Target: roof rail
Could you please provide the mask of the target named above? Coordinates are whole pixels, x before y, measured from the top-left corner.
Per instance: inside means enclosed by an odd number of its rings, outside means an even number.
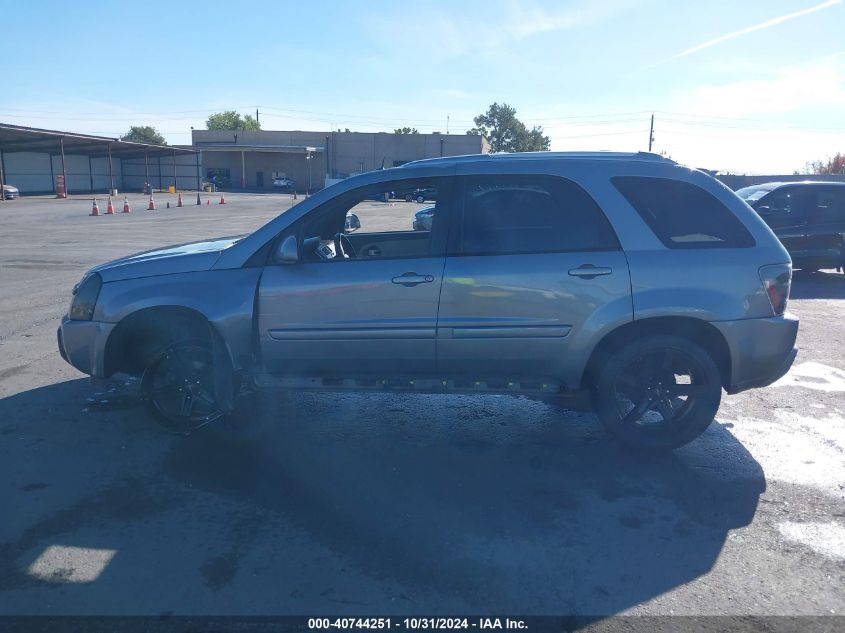
[[[558,159],[625,160],[664,162],[672,164],[678,164],[671,159],[655,153],[642,151],[636,152],[593,151],[587,152],[560,152],[539,151],[535,152],[517,152],[513,153],[501,152],[486,154],[478,154],[450,156],[423,159],[409,162],[404,165],[417,165],[444,162],[444,163],[471,162],[490,160],[537,160]]]

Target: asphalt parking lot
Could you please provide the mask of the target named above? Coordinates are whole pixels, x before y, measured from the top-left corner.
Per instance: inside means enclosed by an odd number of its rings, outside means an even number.
[[[594,417],[528,399],[503,397],[361,394],[259,395],[235,418],[186,438],[164,434],[135,403],[93,394],[101,391],[59,358],[54,332],[69,303],[71,288],[90,265],[166,244],[248,232],[293,204],[289,195],[228,195],[226,204],[194,205],[196,194],[186,195],[187,207],[175,209],[175,196],[157,195],[158,211],[148,213],[144,196],[130,195],[132,214],[89,218],[90,198],[28,198],[0,205],[0,615],[43,614],[406,614],[417,613],[830,615],[845,613],[845,275],[830,271],[795,275],[790,310],[801,318],[798,360],[789,375],[768,389],[725,397],[717,420],[699,440],[667,456],[635,456],[616,449],[605,440]]]

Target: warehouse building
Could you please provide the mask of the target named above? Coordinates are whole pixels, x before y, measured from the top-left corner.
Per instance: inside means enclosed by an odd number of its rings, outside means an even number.
[[[209,180],[213,178],[224,186],[249,189],[272,189],[274,179],[284,177],[294,181],[298,191],[317,190],[336,180],[355,174],[382,168],[393,167],[415,160],[444,156],[485,153],[490,151],[489,144],[483,137],[475,135],[416,134],[300,131],[258,131],[192,130],[192,147],[202,153],[203,177]]]
[[[461,134],[411,134],[299,131],[247,131],[193,130],[191,146],[166,146],[123,141],[115,138],[20,126],[0,123],[0,183],[16,186],[22,194],[89,194],[113,191],[140,191],[147,182],[155,190],[196,190],[211,181],[224,190],[272,190],[275,178],[291,178],[297,191],[316,191],[335,181],[358,173],[396,166],[415,160],[444,156],[485,153],[490,151],[489,143],[482,136]]]
[[[160,190],[171,187],[182,190],[199,188],[201,177],[200,155],[195,149],[124,141],[115,138],[36,128],[0,123],[0,183],[15,186],[24,194],[55,193],[61,197],[71,194],[89,194],[128,190],[141,190],[145,182]]]

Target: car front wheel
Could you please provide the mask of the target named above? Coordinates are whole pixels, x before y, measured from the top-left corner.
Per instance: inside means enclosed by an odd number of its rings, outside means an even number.
[[[156,419],[172,432],[185,434],[224,417],[226,413],[215,399],[213,353],[202,343],[177,343],[163,351],[151,361],[144,373],[141,382],[142,391],[147,407]]]
[[[594,408],[604,427],[613,439],[627,446],[643,449],[668,450],[685,445],[703,433],[713,420],[718,410],[721,397],[721,376],[717,366],[706,351],[688,339],[674,336],[649,336],[628,344],[613,352],[600,369],[593,391]]]

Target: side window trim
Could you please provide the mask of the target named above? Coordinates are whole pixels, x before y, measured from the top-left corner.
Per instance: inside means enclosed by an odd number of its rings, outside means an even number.
[[[382,184],[392,189],[399,183],[415,182],[438,181],[438,204],[443,200],[442,209],[438,207],[438,215],[446,217],[445,221],[434,219],[433,229],[430,233],[428,253],[422,257],[445,257],[449,226],[453,213],[455,185],[454,181],[456,177],[452,175],[414,177],[396,180],[389,180],[359,187],[341,194],[345,199],[354,199],[367,190]],[[309,220],[313,221],[320,214],[329,214],[333,205],[338,204],[338,198],[332,198],[307,213],[273,239],[271,248],[267,255],[266,265],[277,265],[272,260],[272,255],[279,242],[289,235],[295,234],[300,245],[306,239],[305,230]],[[339,264],[366,261],[399,261],[413,259],[420,259],[420,255],[354,259],[310,260],[306,262],[299,262],[293,265],[312,264]],[[352,211],[354,205],[345,212]],[[364,199],[359,197],[359,202]]]
[[[505,174],[472,174],[456,176],[452,191],[453,195],[451,199],[451,218],[446,253],[446,257],[485,257],[517,255],[593,252],[614,252],[623,250],[615,228],[605,212],[589,192],[576,182],[568,178],[554,174],[542,173],[507,173]],[[591,201],[609,229],[614,241],[614,248],[588,248],[545,250],[535,250],[501,253],[480,253],[464,252],[462,248],[462,235],[463,221],[466,204],[466,194],[473,179],[488,177],[519,177],[560,180],[564,185],[576,187],[585,197]]]

